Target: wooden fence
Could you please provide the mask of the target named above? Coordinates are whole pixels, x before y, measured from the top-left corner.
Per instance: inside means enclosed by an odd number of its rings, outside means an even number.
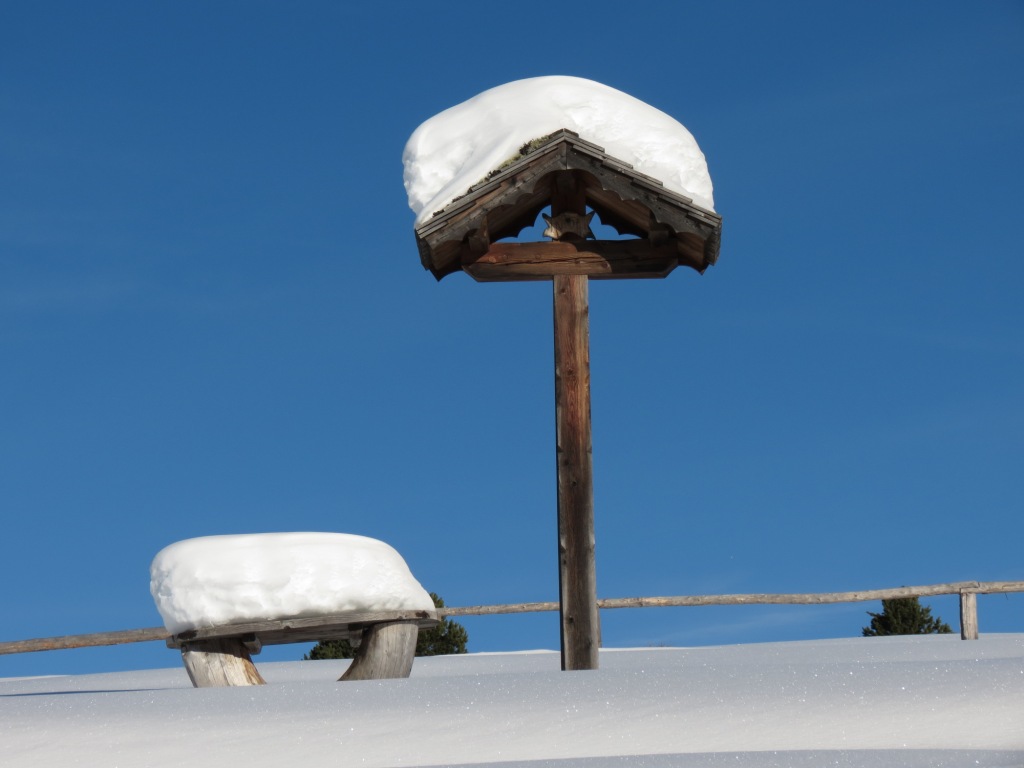
[[[927,597],[943,595],[959,595],[961,637],[966,640],[978,638],[977,594],[1024,592],[1024,581],[1004,582],[983,582],[971,581],[935,585],[833,593],[795,594],[741,594],[598,599],[598,609],[724,605],[762,605],[773,604],[806,605],[860,602],[912,597]],[[5,642],[0,642],[0,655],[49,650],[104,646],[151,641],[165,641],[170,635],[164,627],[149,628]],[[529,603],[440,608],[437,613],[444,617],[473,616],[558,611],[558,602],[535,602]]]

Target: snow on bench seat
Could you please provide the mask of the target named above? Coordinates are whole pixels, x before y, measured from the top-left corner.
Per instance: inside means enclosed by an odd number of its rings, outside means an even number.
[[[419,628],[438,624],[433,600],[412,575],[399,553],[383,542],[358,535],[331,533],[277,533],[201,537],[177,542],[160,551],[151,565],[151,592],[171,637],[167,645],[181,649],[186,669],[196,687],[261,684],[263,680],[252,663],[250,653],[258,653],[263,645],[331,639],[358,640],[357,656],[342,680],[409,676]]]

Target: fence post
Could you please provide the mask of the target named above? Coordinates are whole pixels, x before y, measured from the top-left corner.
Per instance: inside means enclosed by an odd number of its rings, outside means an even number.
[[[977,608],[977,593],[972,591],[960,590],[960,614],[961,636],[962,640],[975,640],[979,639]]]

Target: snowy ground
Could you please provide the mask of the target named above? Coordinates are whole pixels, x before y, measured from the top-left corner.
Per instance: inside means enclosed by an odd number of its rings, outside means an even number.
[[[395,766],[485,765],[514,766],[742,766],[1024,766],[1024,635],[987,635],[972,643],[953,636],[871,638],[678,649],[604,650],[599,672],[561,673],[555,652],[483,654],[418,659],[410,680],[336,683],[347,662],[293,662],[260,664],[267,687],[194,690],[181,668],[109,674],[0,679],[0,766],[267,766],[296,765]]]

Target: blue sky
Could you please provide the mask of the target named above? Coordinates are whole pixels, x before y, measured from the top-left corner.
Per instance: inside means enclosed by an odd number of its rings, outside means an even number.
[[[190,536],[284,530],[343,531],[381,538],[400,550],[421,582],[455,606],[557,598],[551,292],[546,283],[478,284],[460,274],[438,283],[420,266],[402,182],[402,146],[419,123],[489,87],[530,76],[565,73],[601,81],[658,107],[691,129],[707,157],[724,226],[720,262],[703,276],[679,269],[663,281],[611,281],[591,285],[591,341],[598,589],[601,597],[738,592],[814,592],[1023,577],[1024,319],[1020,233],[1024,150],[1024,6],[1018,3],[953,4],[681,3],[575,4],[373,3],[353,10],[336,3],[37,3],[0,8],[0,558],[2,641],[159,625],[148,589],[148,564],[162,546]],[[602,614],[605,645],[712,644],[858,635],[875,603],[839,606],[622,610]],[[155,644],[0,657],[0,676],[174,665],[174,652]],[[557,647],[557,616],[547,615],[467,619],[471,651]],[[1024,595],[980,597],[980,630],[1024,632]],[[956,624],[956,601],[931,600],[935,613]],[[265,650],[265,658],[296,658],[301,647]]]

